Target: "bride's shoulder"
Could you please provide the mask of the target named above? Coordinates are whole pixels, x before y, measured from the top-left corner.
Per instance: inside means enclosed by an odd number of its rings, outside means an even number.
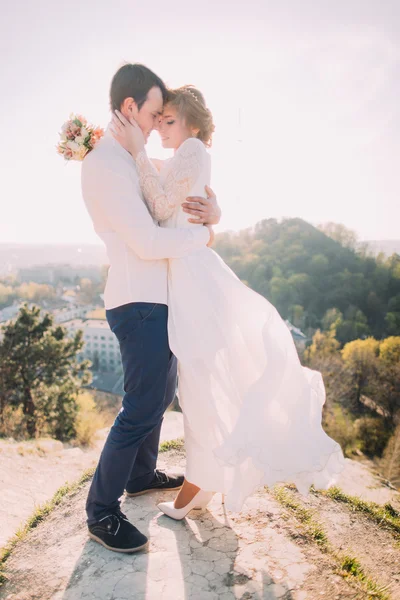
[[[207,154],[206,148],[203,142],[197,138],[191,137],[183,142],[179,148],[177,152],[178,153],[185,156],[192,155],[203,156]]]

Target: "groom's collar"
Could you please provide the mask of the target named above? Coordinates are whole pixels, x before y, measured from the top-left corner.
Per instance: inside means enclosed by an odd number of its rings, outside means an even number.
[[[104,137],[104,139],[111,141],[113,147],[115,148],[126,156],[132,158],[129,152],[125,150],[121,144],[116,140],[112,134],[110,127],[111,127],[111,123],[109,123],[105,130]]]

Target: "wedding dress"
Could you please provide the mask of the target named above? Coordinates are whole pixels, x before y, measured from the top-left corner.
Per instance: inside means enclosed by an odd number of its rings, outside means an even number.
[[[170,347],[178,360],[178,395],[183,414],[187,458],[186,479],[204,490],[225,493],[226,508],[239,512],[247,497],[259,486],[288,482],[294,483],[301,494],[307,495],[310,485],[325,489],[334,483],[344,466],[344,457],[340,446],[326,434],[321,425],[322,410],[325,400],[325,391],[321,374],[301,365],[291,334],[278,312],[270,302],[243,284],[213,249],[205,247],[183,258],[169,259],[168,290],[169,319],[168,330]],[[190,223],[180,204],[189,196],[205,196],[205,186],[210,184],[210,157],[201,141],[191,138],[184,142],[158,173],[143,151],[136,160],[142,190],[150,211],[163,227],[200,227]]]

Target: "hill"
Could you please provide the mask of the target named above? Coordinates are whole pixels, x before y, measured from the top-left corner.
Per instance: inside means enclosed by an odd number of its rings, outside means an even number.
[[[318,229],[300,219],[286,219],[279,223],[275,218],[259,222],[255,227],[237,233],[227,232],[218,234],[215,248],[238,276],[275,305],[284,319],[288,319],[296,326],[311,333],[317,328],[328,329],[333,320],[340,319],[341,323],[337,330],[337,337],[341,343],[369,335],[379,338],[400,333],[400,255],[378,260],[351,247],[345,247]]]

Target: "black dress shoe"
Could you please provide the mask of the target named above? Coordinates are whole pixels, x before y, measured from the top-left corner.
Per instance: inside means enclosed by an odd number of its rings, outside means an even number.
[[[184,480],[184,475],[168,474],[163,471],[156,469],[153,480],[143,489],[138,491],[129,491],[129,489],[126,490],[126,495],[129,497],[133,497],[145,494],[149,492],[157,490],[162,491],[167,491],[178,490],[182,487]]]
[[[143,534],[133,525],[129,521],[126,516],[120,511],[116,511],[98,521],[94,524],[89,526],[89,537],[101,544],[106,548],[113,551],[123,553],[131,553],[139,551],[147,547],[148,543],[148,538]]]

